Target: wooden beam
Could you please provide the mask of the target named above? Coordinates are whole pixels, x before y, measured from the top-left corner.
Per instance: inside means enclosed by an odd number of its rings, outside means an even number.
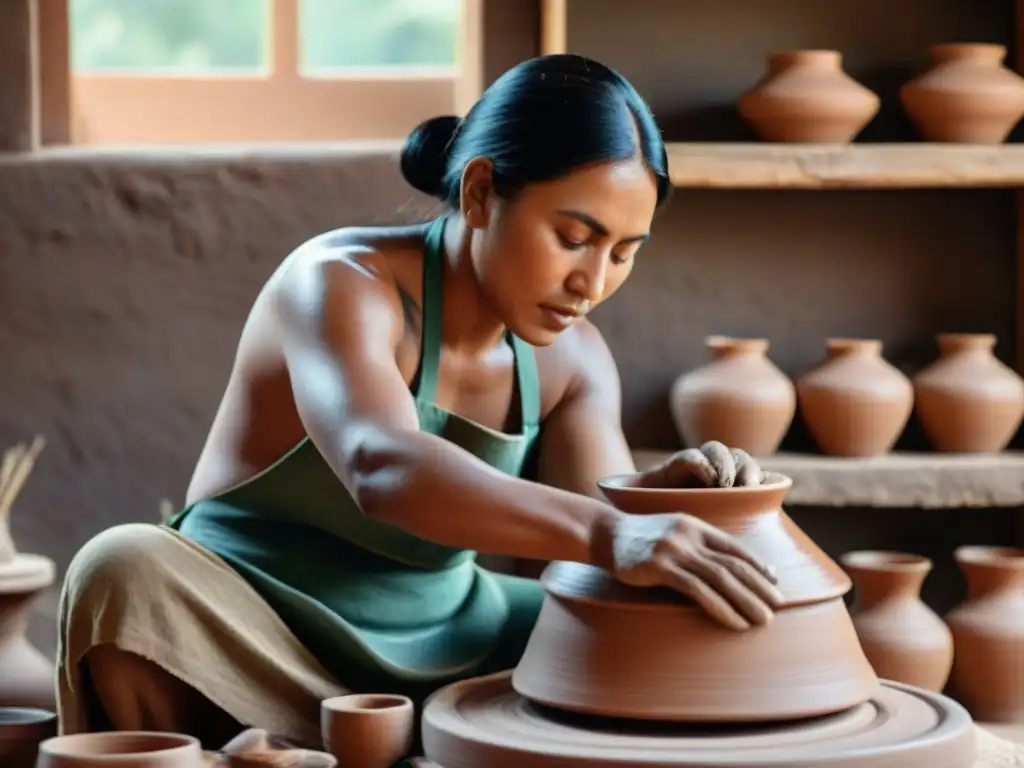
[[[38,24],[36,0],[3,0],[0,4],[0,152],[23,152],[35,150],[39,145],[39,89],[37,28]]]

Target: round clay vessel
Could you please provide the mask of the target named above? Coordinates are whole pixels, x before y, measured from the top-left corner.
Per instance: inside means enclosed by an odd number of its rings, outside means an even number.
[[[977,721],[996,723],[1024,723],[1024,567],[1024,549],[984,546],[964,546],[955,550],[954,556],[967,582],[967,597],[945,617],[954,637],[955,655],[950,680],[950,692],[964,704]]]
[[[951,632],[942,619],[921,600],[920,593],[923,582],[932,568],[932,561],[919,555],[879,551],[858,551],[845,554],[839,559],[854,581],[855,601],[851,609],[854,625],[867,658],[880,678],[896,681],[931,691],[940,692],[946,685],[953,659],[953,642]]]
[[[389,768],[402,758],[408,756],[413,744],[416,717],[412,701],[406,696],[385,694],[352,694],[325,699],[321,706],[321,731],[325,749],[335,757],[339,768]]]
[[[940,451],[970,453],[989,453],[1003,451],[1017,431],[1024,416],[1024,380],[994,355],[996,336],[989,334],[946,334],[937,335],[939,358],[913,378],[916,416],[933,448]]]
[[[876,116],[880,106],[880,97],[843,72],[841,52],[829,50],[796,50],[769,56],[767,72],[754,87],[740,98],[738,105],[740,114],[766,142],[849,143]]]
[[[985,144],[1002,144],[1024,114],[1024,79],[1004,65],[1007,48],[997,44],[960,43],[935,45],[930,48],[931,68],[903,86],[900,95],[905,111],[926,141]]]
[[[798,407],[808,430],[822,451],[826,454],[849,457],[870,457],[887,453],[901,434],[910,416],[913,405],[913,390],[910,380],[882,357],[882,341],[867,339],[828,339],[826,359],[797,379]]]
[[[11,560],[0,564],[0,707],[24,707],[51,710],[55,708],[54,667],[52,660],[46,657],[31,644],[25,634],[28,622],[28,610],[33,600],[55,580],[55,563],[45,556],[16,553]]]
[[[766,456],[774,453],[789,427],[795,414],[796,396],[793,384],[766,356],[769,345],[767,340],[711,336],[704,342],[712,352],[714,360],[677,378],[670,392],[670,406],[677,430],[686,447],[698,447],[711,440],[717,440],[731,447],[740,448],[755,456]]]
[[[57,731],[57,718],[55,713],[45,710],[26,708],[0,708],[0,766],[7,768],[34,768],[37,756],[38,746],[41,742],[56,735]]]
[[[779,589],[787,599],[770,624],[740,633],[720,626],[688,598],[668,589],[638,589],[621,584],[604,570],[580,563],[555,562],[541,576],[546,596],[535,628],[513,676],[514,689],[524,698],[564,710],[595,715],[681,722],[765,722],[822,715],[861,704],[877,693],[878,681],[860,646],[842,597],[851,586],[848,576],[799,529],[780,507],[792,481],[776,474],[760,487],[664,489],[630,488],[631,475],[606,478],[599,486],[617,508],[637,515],[684,510],[734,535],[753,553],[777,569]]]
[[[190,736],[166,733],[134,731],[112,731],[58,736],[40,743],[37,768],[108,768],[113,765],[119,768],[204,768],[207,764],[198,740]]]

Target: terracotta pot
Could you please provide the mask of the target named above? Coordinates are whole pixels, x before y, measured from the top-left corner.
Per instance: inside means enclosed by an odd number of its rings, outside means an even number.
[[[955,550],[954,556],[967,582],[966,599],[945,617],[952,631],[956,651],[950,681],[950,690],[978,721],[997,723],[1024,723],[1024,669],[1021,665],[1024,658],[1024,549],[983,546],[965,546]]]
[[[768,61],[768,71],[754,87],[740,98],[738,105],[740,114],[765,141],[775,142],[849,143],[876,116],[880,106],[879,97],[843,72],[841,52],[827,50],[795,50],[771,56]]]
[[[921,587],[932,567],[931,560],[918,555],[878,551],[860,551],[843,554],[841,562],[853,579],[855,590],[855,602],[851,610],[854,625],[866,656],[879,677],[938,692],[946,685],[953,659],[953,641],[949,628],[920,598]]]
[[[765,456],[774,453],[792,422],[796,405],[796,396],[793,384],[766,356],[769,345],[767,340],[711,336],[705,342],[714,357],[712,361],[678,378],[670,391],[670,406],[676,427],[686,447],[698,447],[711,440],[717,440],[731,447],[740,448],[755,456]]]
[[[961,43],[936,45],[929,48],[932,65],[928,70],[903,86],[900,94],[904,109],[926,141],[986,144],[1002,144],[1024,114],[1024,79],[1003,65],[1007,52],[1006,46],[994,44]]]
[[[852,582],[793,522],[780,507],[792,481],[775,475],[766,486],[743,488],[655,489],[629,487],[632,475],[601,480],[600,488],[617,508],[637,515],[684,510],[736,536],[750,550],[778,569],[779,587],[788,600],[769,625],[741,633],[719,626],[691,601],[671,590],[627,588],[601,569],[578,563],[554,562],[541,577],[547,595],[524,654],[513,675],[513,686],[522,697],[570,711],[618,717],[694,722],[766,722],[814,716],[840,711],[868,700],[880,686],[861,648],[842,598]]]
[[[850,457],[869,457],[884,454],[892,448],[908,421],[913,407],[913,390],[910,380],[882,357],[882,341],[859,339],[828,339],[826,359],[798,378],[796,385],[799,409],[808,430],[822,451],[827,454]]]
[[[166,733],[121,731],[117,732],[102,732],[61,736],[49,739],[40,744],[37,768],[106,768],[115,765],[119,768],[204,768],[207,763],[198,740],[190,736]]]
[[[57,718],[55,713],[45,710],[25,708],[0,708],[0,766],[7,768],[34,768],[37,757],[38,746],[42,741],[57,735]]]
[[[999,452],[1005,448],[1019,428],[1024,412],[1024,380],[994,355],[996,336],[989,334],[940,334],[937,338],[939,358],[913,378],[916,416],[933,447],[940,451],[971,453]]]
[[[52,585],[56,567],[51,559],[36,555],[16,554],[10,562],[0,564],[0,707],[32,707],[50,710],[55,709],[54,668],[52,660],[42,655],[25,637],[28,619],[28,610],[33,599],[43,590]]]
[[[321,706],[321,730],[325,748],[337,759],[339,768],[388,768],[410,753],[413,743],[416,717],[413,703],[409,698],[398,695],[370,694],[352,694],[326,699]]]

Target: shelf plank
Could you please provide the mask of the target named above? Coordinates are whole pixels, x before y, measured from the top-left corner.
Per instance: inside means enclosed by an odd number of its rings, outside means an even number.
[[[1005,188],[1024,187],[1024,144],[989,146],[922,143],[825,145],[820,144],[726,143],[669,143],[667,147],[671,180],[675,186],[683,188],[775,189],[942,188],[1000,187]]]
[[[923,453],[894,453],[867,459],[853,459],[805,454],[781,453],[761,459],[761,467],[793,478],[793,487],[786,499],[787,504],[804,506],[910,508],[1012,508],[1024,506],[1024,453],[1011,452],[989,455]],[[646,469],[669,456],[666,451],[634,450],[634,456],[638,469]]]

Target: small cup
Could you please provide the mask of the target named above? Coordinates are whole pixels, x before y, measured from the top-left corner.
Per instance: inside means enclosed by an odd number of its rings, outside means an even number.
[[[56,735],[57,731],[57,717],[55,713],[43,709],[11,707],[2,707],[0,711],[0,766],[7,768],[33,768],[36,762],[38,746],[41,742]]]
[[[338,768],[388,768],[409,753],[413,746],[415,719],[414,705],[408,697],[388,694],[351,694],[323,700],[321,707],[321,733],[325,749],[338,760]]]

